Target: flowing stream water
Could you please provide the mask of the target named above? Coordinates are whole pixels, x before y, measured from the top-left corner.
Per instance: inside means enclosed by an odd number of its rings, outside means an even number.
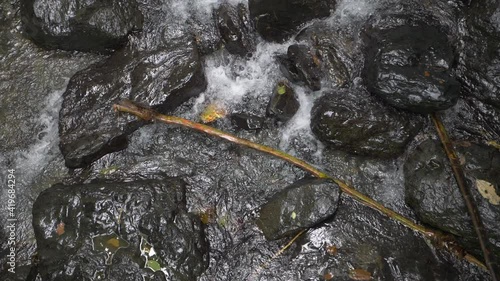
[[[128,173],[162,171],[171,176],[188,176],[188,206],[193,213],[216,207],[219,223],[206,227],[211,249],[210,267],[199,280],[319,280],[330,268],[347,266],[342,260],[324,258],[324,245],[353,243],[333,236],[336,231],[352,232],[353,239],[363,241],[355,247],[346,245],[353,252],[361,253],[367,265],[380,258],[370,244],[357,236],[355,229],[331,221],[311,231],[280,258],[270,259],[287,241],[266,241],[253,223],[258,208],[270,195],[296,180],[306,176],[304,172],[281,161],[182,129],[156,124],[139,129],[133,134],[127,150],[108,155],[97,161],[90,172],[96,174],[111,166],[126,169]],[[81,171],[71,171],[64,166],[64,160],[58,147],[58,114],[62,101],[62,95],[69,80],[74,73],[103,58],[99,55],[73,52],[43,50],[22,36],[17,0],[0,2],[3,22],[0,26],[0,180],[2,185],[0,191],[0,225],[7,225],[7,187],[7,169],[15,169],[18,261],[19,272],[27,272],[36,246],[31,221],[31,205],[41,191]],[[404,158],[392,160],[377,160],[351,156],[337,151],[329,151],[325,158],[325,148],[313,135],[310,128],[310,112],[314,102],[323,92],[315,92],[300,86],[293,86],[299,98],[300,109],[290,121],[281,127],[268,122],[269,127],[258,134],[241,131],[236,134],[260,143],[276,147],[302,158],[353,184],[377,200],[409,216],[414,216],[404,202],[401,166]],[[285,53],[291,41],[280,44],[259,41],[257,49],[250,58],[242,58],[219,51],[204,57],[205,73],[208,83],[206,91],[177,110],[175,114],[195,121],[208,103],[221,103],[231,112],[244,112],[263,116],[271,93],[281,75],[274,56]],[[344,0],[339,2],[336,12],[326,21],[341,28],[356,29],[357,24],[379,9],[384,9],[385,1],[363,0]],[[194,15],[201,21],[211,21],[212,9],[220,4],[223,0],[174,0],[166,8],[174,10],[176,18],[168,20],[181,24]],[[420,280],[418,276],[402,276],[399,268],[398,257],[389,256],[384,260],[389,264],[394,280]],[[453,261],[455,267],[462,271],[461,280],[483,280],[481,274],[466,264]],[[3,228],[0,232],[0,262],[8,249],[6,243],[8,234]],[[387,236],[384,226],[371,225],[370,227]],[[228,122],[223,121],[218,125],[223,129],[232,130]],[[415,234],[393,227],[411,238]],[[450,260],[436,252],[440,260]],[[231,5],[246,1],[230,0]],[[369,220],[362,213],[358,220]],[[361,212],[371,212],[366,209],[357,208]]]

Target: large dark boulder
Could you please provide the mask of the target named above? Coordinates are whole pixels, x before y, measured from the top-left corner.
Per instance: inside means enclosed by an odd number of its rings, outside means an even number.
[[[449,162],[439,142],[432,140],[426,140],[417,147],[408,158],[404,166],[406,201],[413,209],[422,222],[456,235],[466,249],[477,255],[481,255],[480,247],[463,199],[451,170]],[[488,235],[491,248],[498,260],[500,255],[500,152],[497,148],[471,143],[456,146],[467,178],[467,182],[479,212]]]
[[[454,51],[448,39],[448,35],[442,26],[430,17],[426,21],[419,19],[414,19],[410,16],[402,15],[389,15],[368,23],[364,33],[366,37],[365,64],[363,76],[368,89],[389,104],[397,108],[422,113],[427,113],[449,108],[457,102],[460,92],[460,85],[454,77],[452,70],[455,63]]]
[[[315,102],[311,116],[311,128],[314,134],[323,142],[331,147],[356,154],[380,157],[393,157],[401,154],[407,145],[419,131],[422,125],[422,120],[419,116],[398,111],[384,105],[372,97],[365,90],[353,88],[339,90],[327,93]]]
[[[171,280],[195,280],[208,266],[207,244],[199,217],[186,213],[185,182],[176,178],[165,178],[156,180],[143,180],[124,183],[98,181],[93,183],[74,186],[56,185],[42,192],[34,203],[33,212],[33,225],[37,242],[39,262],[39,270],[42,280],[142,280],[143,275],[156,280],[166,280],[161,271],[155,273],[145,265],[154,268],[152,260],[162,267]]]
[[[265,40],[270,41],[281,42],[291,37],[297,30],[300,26],[311,20],[326,17],[330,15],[330,10],[335,6],[336,0],[249,0],[250,17],[254,20],[256,28],[259,33]]]
[[[228,52],[241,56],[248,56],[252,54],[256,47],[256,43],[251,22],[248,15],[248,11],[245,5],[241,3],[235,6],[225,3],[218,8],[215,13],[215,17],[221,38]]]
[[[182,103],[202,92],[206,87],[206,81],[197,48],[192,37],[173,39],[162,47],[149,51],[135,51],[128,48],[114,54],[107,60],[96,64],[78,73],[72,77],[64,94],[59,123],[60,148],[65,158],[66,164],[69,168],[83,167],[106,154],[123,149],[127,146],[126,136],[132,132],[140,126],[139,122],[134,122],[135,118],[113,112],[112,105],[126,98],[154,107],[162,112],[166,112],[174,109]]]
[[[143,17],[135,1],[117,0],[104,1],[84,0],[79,1],[65,0],[21,0],[21,7],[22,19],[26,33],[35,43],[46,48],[58,48],[68,50],[107,52],[120,47],[126,43],[128,35],[135,30],[139,30],[142,26]]]
[[[261,207],[257,224],[268,240],[274,240],[296,233],[300,230],[314,226],[332,216],[337,209],[340,192],[338,185],[328,180],[322,179],[302,179],[289,186],[282,191],[273,196],[268,202]]]

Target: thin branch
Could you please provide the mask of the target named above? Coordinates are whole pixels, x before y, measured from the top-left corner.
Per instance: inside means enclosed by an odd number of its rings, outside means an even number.
[[[480,246],[484,256],[485,263],[489,271],[493,281],[498,281],[497,274],[495,271],[492,260],[494,259],[492,252],[488,249],[488,243],[487,234],[483,224],[478,210],[466,181],[465,174],[459,159],[448,136],[446,129],[438,116],[434,112],[431,117],[435,126],[440,139],[450,163],[452,170],[461,194],[466,204],[467,209],[473,223],[474,229],[479,240]]]
[[[465,259],[481,268],[486,270],[486,266],[480,261],[474,257],[466,253],[456,242],[452,237],[427,227],[418,224],[393,210],[386,207],[376,201],[354,189],[344,182],[329,175],[306,162],[281,151],[268,146],[258,144],[235,136],[209,126],[198,123],[182,118],[160,114],[148,108],[142,106],[129,100],[123,100],[118,104],[114,104],[113,108],[117,111],[129,113],[147,121],[161,121],[168,124],[174,124],[186,127],[214,136],[225,139],[231,142],[246,146],[262,152],[268,153],[295,165],[319,178],[329,179],[338,184],[341,190],[363,204],[382,213],[409,228],[420,233],[431,241],[439,248],[445,249],[457,256]]]

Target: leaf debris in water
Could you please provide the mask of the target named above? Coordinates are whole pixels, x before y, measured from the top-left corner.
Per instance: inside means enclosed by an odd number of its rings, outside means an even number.
[[[56,230],[56,234],[59,236],[65,233],[65,226],[64,222],[60,222],[57,226]]]
[[[477,181],[476,179],[476,186],[481,195],[491,203],[491,204],[496,205],[500,205],[500,197],[496,192],[495,187],[490,182],[478,179]]]
[[[161,270],[161,266],[157,261],[153,260],[148,260],[146,264],[146,267],[149,268],[155,272]]]
[[[226,117],[227,113],[226,109],[222,106],[218,104],[214,103],[210,104],[209,104],[201,114],[200,116],[200,120],[204,123],[209,123],[221,118]]]
[[[371,280],[372,278],[371,273],[363,269],[352,269],[351,271],[350,269],[349,275],[350,279],[354,280],[363,281]]]

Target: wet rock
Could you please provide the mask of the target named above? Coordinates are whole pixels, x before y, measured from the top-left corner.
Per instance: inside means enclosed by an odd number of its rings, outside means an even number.
[[[428,246],[425,239],[411,230],[375,211],[361,204],[348,196],[342,193],[339,206],[333,219],[329,221],[327,226],[308,232],[307,245],[318,245],[316,241],[325,241],[324,245],[320,244],[322,256],[308,252],[310,263],[301,259],[294,270],[307,267],[317,271],[320,267],[322,275],[329,273],[336,277],[331,280],[383,280],[390,281],[413,280],[455,281],[461,278],[457,267],[466,267],[466,265],[459,265],[455,268],[447,255]],[[353,274],[353,269],[361,270],[360,274]],[[335,254],[332,248],[336,249],[339,253]],[[358,279],[352,278],[359,275]]]
[[[449,162],[439,142],[432,140],[426,140],[415,149],[404,165],[406,201],[414,210],[422,222],[456,235],[466,249],[476,255],[481,255],[479,244],[464,202],[451,170]],[[468,184],[488,235],[491,247],[498,260],[500,256],[500,196],[500,176],[498,172],[500,165],[500,152],[497,148],[471,143],[456,144],[456,148],[463,165]],[[490,186],[489,190],[484,188]]]
[[[380,157],[393,157],[401,154],[407,145],[419,131],[422,125],[422,119],[418,116],[394,110],[382,104],[361,89],[345,89],[328,93],[316,101],[312,111],[311,128],[313,132],[321,141],[334,148],[356,154]]]
[[[188,38],[173,39],[166,45],[159,49],[148,51],[136,51],[128,49],[116,53],[106,61],[94,65],[78,73],[72,77],[64,94],[59,124],[60,148],[65,158],[67,166],[71,168],[83,167],[106,154],[123,149],[127,146],[126,136],[139,127],[142,123],[134,122],[135,118],[130,116],[116,114],[112,109],[112,105],[125,98],[151,106],[163,112],[173,110],[182,103],[202,92],[206,87],[206,81],[197,49],[192,39]]]
[[[469,11],[464,29],[465,35],[463,38],[463,56],[458,66],[459,72],[459,77],[464,87],[463,96],[473,96],[485,103],[493,106],[500,110],[500,81],[498,78],[500,74],[500,53],[497,51],[500,47],[500,2],[488,0],[481,3],[474,1],[472,7]]]
[[[350,32],[336,29],[326,23],[321,22],[317,22],[306,28],[297,35],[296,40],[300,42],[305,42],[314,48],[316,56],[315,60],[315,64],[319,64],[321,75],[331,87],[343,87],[352,81],[352,79],[360,75],[358,66],[362,60],[362,55],[359,48],[359,44],[355,44],[356,40]]]
[[[156,255],[147,259],[155,259],[171,277],[167,280],[193,280],[203,272],[208,265],[207,243],[205,239],[201,223],[197,217],[186,212],[185,200],[185,184],[181,179],[168,178],[159,180],[145,180],[123,183],[99,181],[89,184],[73,186],[56,185],[42,192],[34,204],[33,213],[33,224],[38,247],[39,263],[39,271],[43,280],[92,280],[98,278],[105,280],[142,280],[142,275],[149,276],[153,275],[150,269],[145,268],[146,256],[139,253],[148,243],[155,250]],[[154,280],[166,280],[157,276]]]
[[[295,44],[288,47],[287,58],[280,58],[281,64],[280,68],[290,81],[307,85],[311,90],[316,91],[321,90],[321,79],[320,60],[314,49],[304,45]]]
[[[298,110],[300,106],[299,102],[293,89],[289,86],[287,82],[281,80],[278,84],[274,91],[267,107],[266,114],[268,116],[276,117],[279,120],[285,122],[292,118]]]
[[[255,49],[255,39],[253,34],[252,25],[249,19],[247,9],[244,4],[241,3],[236,6],[226,4],[222,4],[216,12],[216,20],[221,38],[228,52],[234,54],[241,56],[249,56]]]
[[[258,130],[262,129],[264,121],[264,118],[258,116],[242,113],[237,113],[230,116],[232,124],[238,129],[249,130]]]
[[[364,31],[366,38],[366,62],[363,76],[369,90],[394,107],[421,113],[427,113],[449,108],[457,102],[460,91],[460,86],[453,76],[452,69],[455,59],[454,53],[446,34],[438,24],[430,18],[426,21],[405,16],[391,15],[371,22]]]
[[[457,102],[456,106],[442,114],[443,119],[451,137],[457,139],[469,140],[479,142],[486,142],[494,140],[500,140],[500,110],[494,106],[483,102],[471,95],[471,96],[464,97]]]
[[[101,2],[90,0],[85,0],[76,2],[67,0],[23,0],[21,4],[22,19],[27,35],[37,44],[46,48],[58,48],[68,50],[90,51],[97,52],[107,52],[120,47],[126,43],[128,35],[135,30],[139,30],[142,26],[143,17],[135,1],[116,0]]]
[[[261,207],[260,214],[257,224],[268,240],[276,240],[295,233],[303,229],[311,227],[323,221],[334,214],[337,208],[340,191],[339,186],[330,181],[322,179],[302,179],[289,186],[284,190],[273,196],[266,204]]]
[[[301,25],[311,20],[326,17],[330,15],[330,11],[335,5],[336,1],[332,0],[296,0],[292,1],[284,0],[249,0],[250,17],[254,20],[256,28],[259,33],[265,40],[270,41],[281,42],[291,37]]]

